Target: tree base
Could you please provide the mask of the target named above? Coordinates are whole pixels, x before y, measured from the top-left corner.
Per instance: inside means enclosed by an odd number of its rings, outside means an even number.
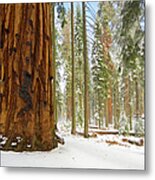
[[[23,138],[20,142],[16,139],[11,138],[6,141],[6,143],[2,143],[4,142],[2,138],[0,140],[0,150],[3,151],[8,151],[21,152],[28,151],[26,152],[42,151],[50,151],[55,148],[58,147],[58,143],[57,139],[53,139],[53,141],[51,142],[46,142],[42,143],[41,141],[33,139],[32,141],[24,139]]]

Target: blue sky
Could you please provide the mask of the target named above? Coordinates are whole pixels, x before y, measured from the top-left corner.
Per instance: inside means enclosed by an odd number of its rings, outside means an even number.
[[[88,3],[93,7],[94,11],[97,11],[98,7],[98,2],[86,2],[86,5]],[[71,4],[69,1],[68,3],[64,3],[65,8],[68,9],[70,8]],[[82,3],[80,2],[74,2],[74,6],[75,8],[77,4],[80,4],[82,7]]]

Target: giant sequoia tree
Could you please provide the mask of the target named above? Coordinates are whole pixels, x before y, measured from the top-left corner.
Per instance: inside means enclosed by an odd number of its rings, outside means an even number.
[[[0,134],[8,140],[2,148],[4,150],[9,150],[13,149],[18,151],[29,150],[50,150],[57,146],[57,142],[55,138],[54,128],[53,105],[53,88],[52,83],[53,79],[52,70],[51,34],[50,3],[43,4],[40,3],[36,4],[12,4],[0,5]]]

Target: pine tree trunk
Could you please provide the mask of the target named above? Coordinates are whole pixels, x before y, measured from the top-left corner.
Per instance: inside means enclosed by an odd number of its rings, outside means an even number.
[[[52,73],[51,40],[51,25],[50,4],[35,3],[33,4],[12,4],[0,5],[0,63],[1,67],[0,88],[0,133],[8,138],[8,140],[4,147],[1,148],[4,150],[14,150],[21,151],[25,150],[29,151],[36,150],[50,150],[56,147],[57,143],[55,139],[53,109],[53,97],[52,99],[53,92],[52,83],[53,77]],[[17,137],[22,139],[17,142],[17,147],[12,147],[10,143],[17,141]]]
[[[72,52],[71,50],[72,54],[72,128],[71,133],[74,134],[76,133],[76,127],[75,112],[75,80],[74,73],[75,69],[74,64],[74,6],[72,1],[71,4],[71,39],[72,43],[71,41]]]
[[[139,92],[138,81],[136,77],[135,81],[135,85],[136,97],[136,118],[138,122],[139,116]]]
[[[132,109],[131,101],[132,99],[132,95],[131,91],[132,93],[130,78],[129,80],[129,97],[130,101],[129,106],[129,120],[130,126],[130,130],[132,130],[132,125],[133,127],[132,122],[132,117],[133,119],[132,115],[133,116],[132,112],[133,114]]]
[[[85,2],[82,2],[82,6],[83,18],[83,46],[84,44],[83,49],[84,65],[84,137],[86,137],[87,139],[88,135],[88,127],[89,121],[88,117],[89,119],[88,108],[88,78],[87,76],[88,72],[87,74],[88,69],[87,54],[87,47],[86,32],[86,17]]]
[[[53,68],[52,66],[53,70],[53,78],[54,76],[53,83],[53,101],[54,113],[54,117],[55,125],[56,125],[58,120],[57,105],[56,90],[56,59],[55,55],[56,57],[55,51],[56,53],[55,40],[55,14],[54,10],[55,12],[55,6],[53,2],[52,6],[52,10],[51,8],[52,12],[52,23],[51,21],[52,27],[52,54]]]
[[[117,126],[117,119],[116,106],[117,108],[116,99],[116,95],[117,97],[116,91],[116,87],[114,87],[113,92],[113,111],[114,123],[114,127],[116,130]]]
[[[72,98],[69,94],[66,100],[66,116],[67,120],[71,121],[72,119],[72,108],[71,103],[72,105]],[[69,93],[68,91],[67,93]]]
[[[98,126],[100,130],[101,126],[101,113],[102,109],[99,95],[99,90],[97,94],[98,94],[98,115],[99,115],[98,119],[99,117],[98,122]]]
[[[117,129],[119,128],[120,116],[120,108],[121,110],[120,105],[120,94],[118,88],[118,82],[116,83],[115,92],[115,104],[114,102],[115,110],[115,122],[114,120],[115,124],[114,128],[115,126],[115,129]]]
[[[105,124],[107,129],[109,125],[109,118],[108,105],[108,99],[105,99]]]
[[[129,104],[130,100],[130,96],[129,87],[130,89],[129,83],[130,79],[129,81],[129,77],[125,77],[124,82],[125,80],[124,84],[125,83],[124,98],[125,105],[124,103],[126,115],[128,118],[130,114],[130,102]]]

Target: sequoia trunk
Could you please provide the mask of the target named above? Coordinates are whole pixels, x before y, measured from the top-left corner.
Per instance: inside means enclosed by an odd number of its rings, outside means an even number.
[[[52,88],[53,77],[52,73],[51,30],[50,4],[46,3],[32,4],[12,4],[0,5],[0,133],[8,138],[7,143],[1,148],[4,150],[15,150],[19,151],[28,150],[50,150],[57,146],[54,130],[54,126]],[[17,142],[17,146],[13,147],[11,142]]]

